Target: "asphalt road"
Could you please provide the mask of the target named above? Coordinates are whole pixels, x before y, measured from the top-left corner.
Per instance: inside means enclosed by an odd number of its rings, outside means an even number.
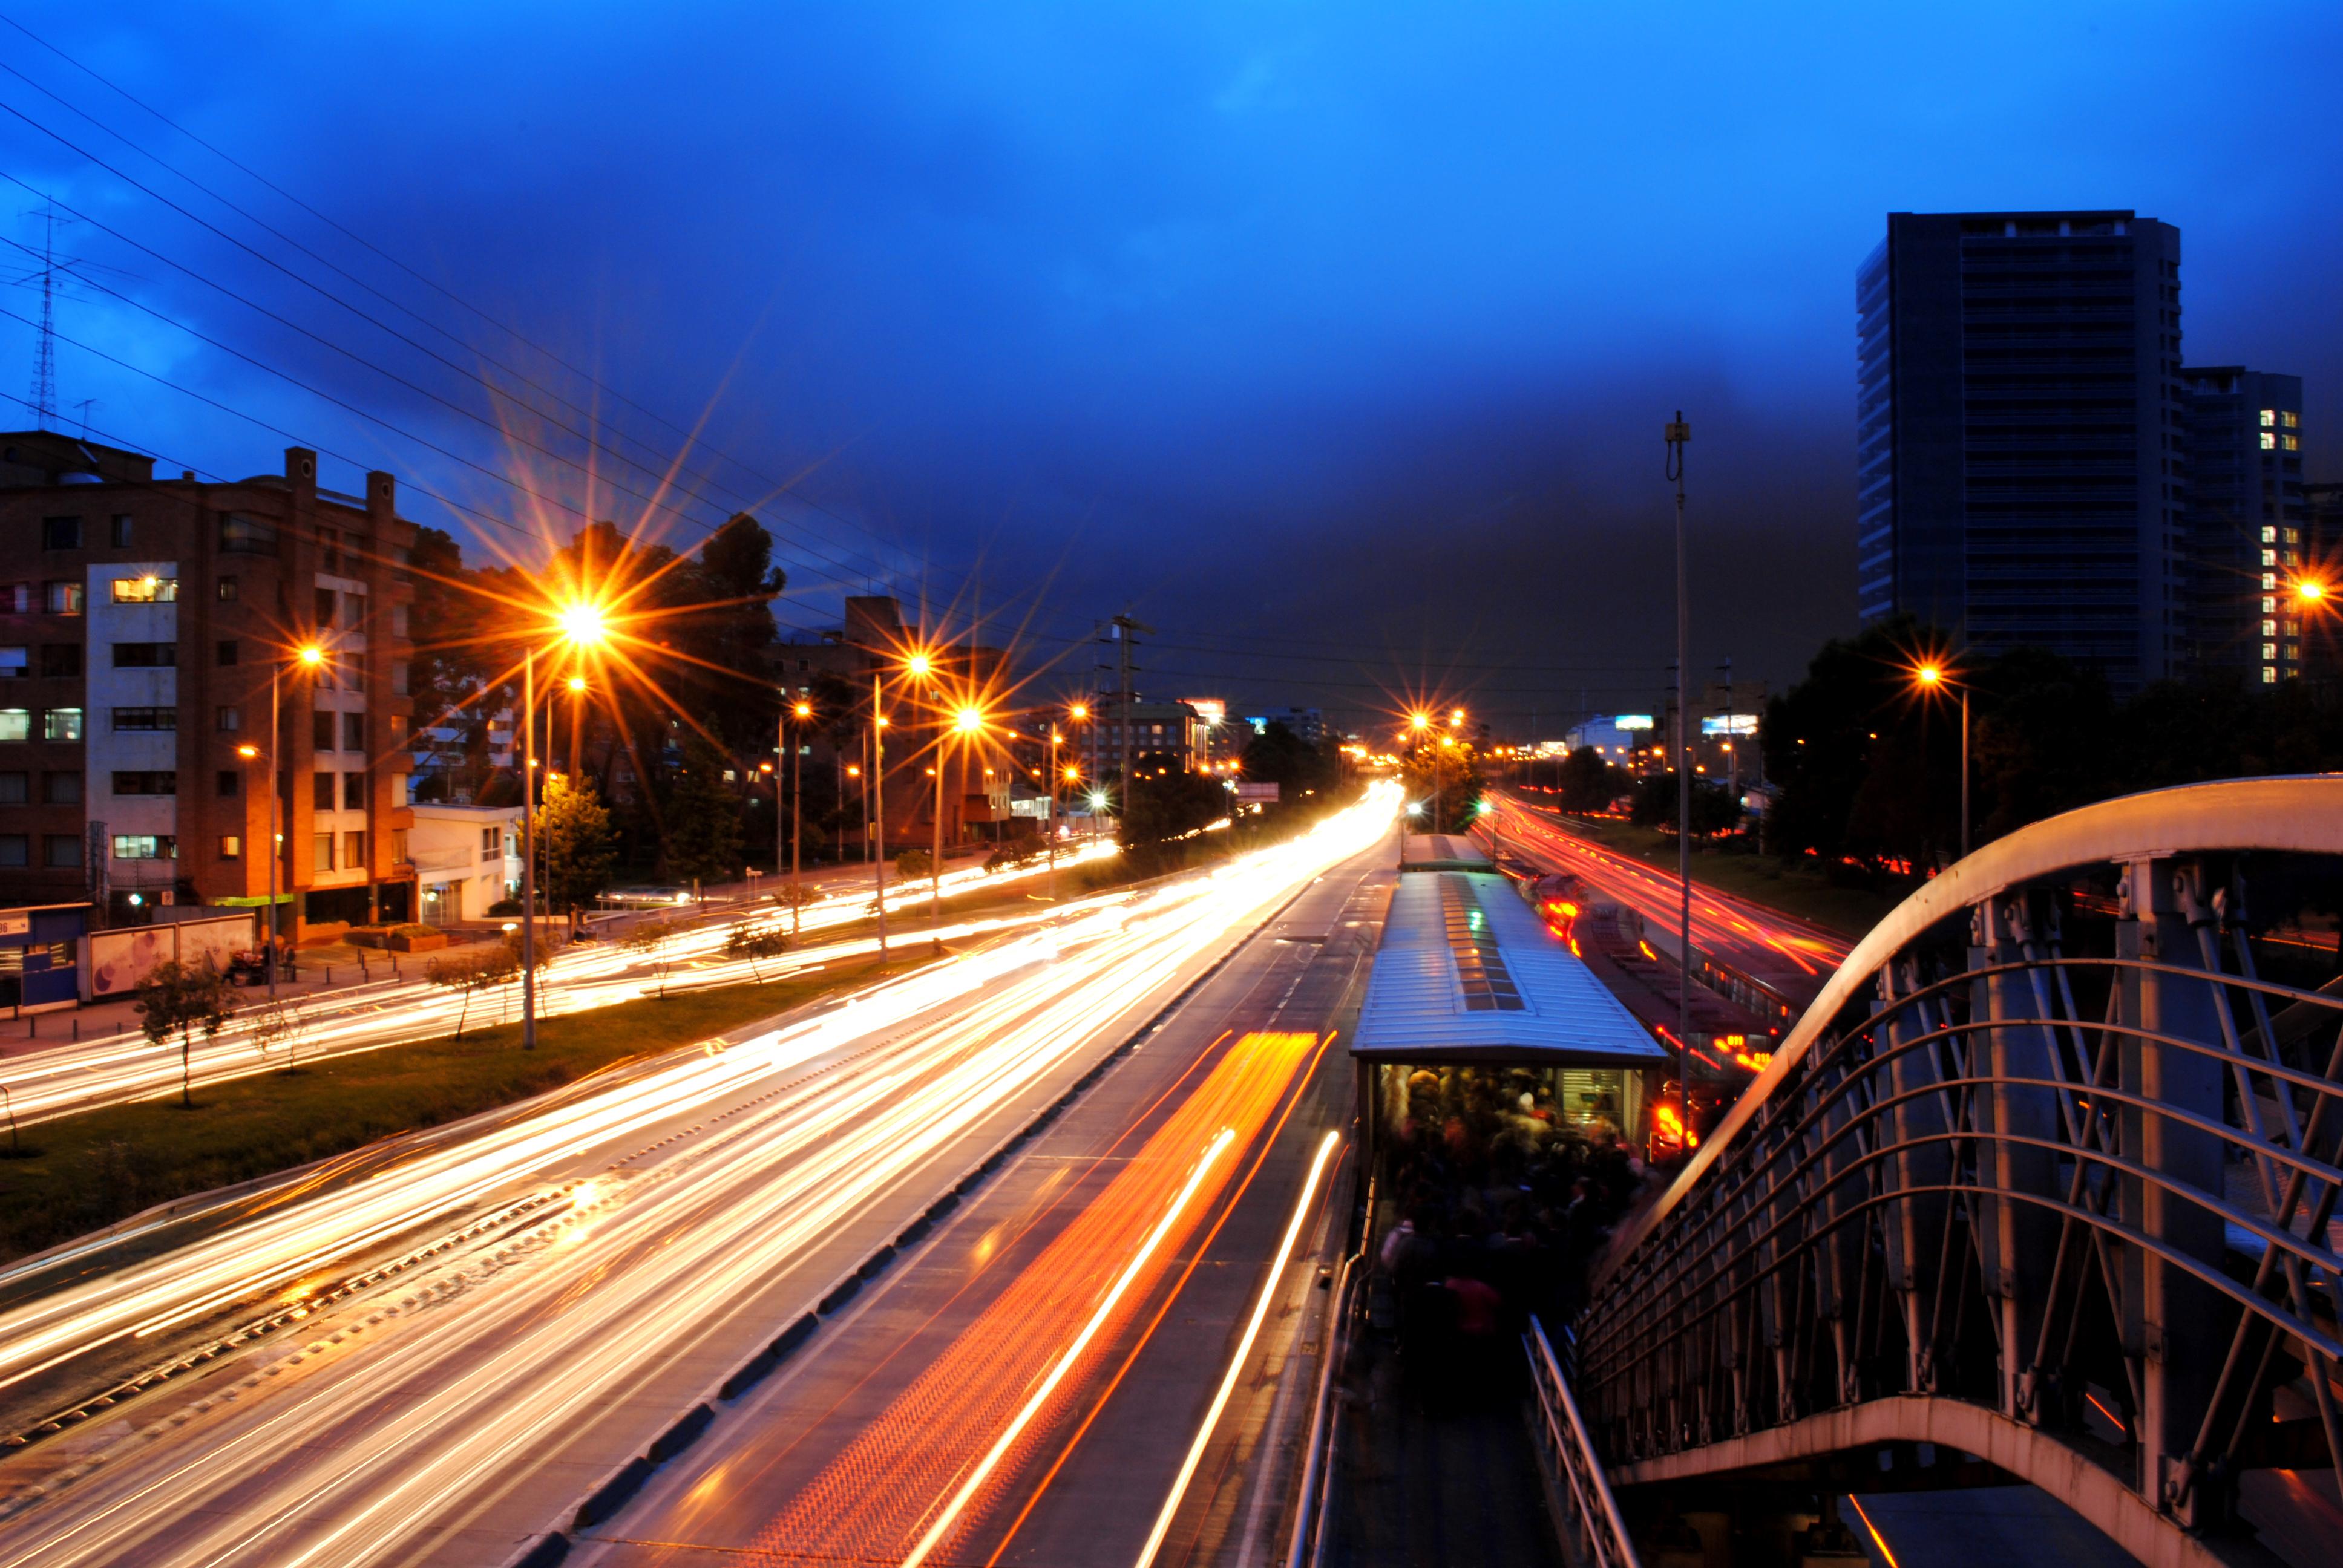
[[[1801,1010],[1812,1000],[1854,946],[1845,937],[1797,918],[1704,885],[1694,879],[1691,903],[1694,947],[1766,985]],[[1556,825],[1550,815],[1505,796],[1492,796],[1501,803],[1497,819],[1503,847],[1552,871],[1577,873],[1593,888],[1668,932],[1676,930],[1682,896],[1676,876],[1606,849]]]
[[[868,874],[854,874],[799,912],[799,925],[813,945],[755,962],[722,956],[729,922],[678,935],[653,950],[611,941],[581,944],[557,954],[540,972],[540,1018],[587,1011],[651,994],[659,985],[700,987],[738,983],[875,952],[874,937],[821,943],[821,933],[869,920],[871,901]],[[255,1014],[266,992],[249,988],[237,994],[241,1015],[213,1040],[196,1041],[191,1056],[191,1081],[197,1087],[282,1068],[290,1051],[307,1061],[451,1034],[464,1019],[478,1023],[518,1017],[518,987],[465,1000],[421,979],[429,955],[407,955],[400,963],[405,977],[302,1000],[298,1039],[272,1056],[262,1053],[254,1035]],[[132,1034],[12,1055],[2,1069],[18,1121],[28,1125],[76,1111],[178,1092],[181,1078],[180,1049]],[[1044,922],[1126,896],[1109,892],[1063,905],[991,912],[917,932],[917,940],[961,941]],[[947,914],[953,899],[1015,883],[1041,885],[1041,869],[986,874],[967,867],[945,873],[941,889]],[[931,890],[925,880],[901,888],[890,880],[888,909],[913,919],[924,917]]]
[[[1383,839],[1389,794],[1312,838],[1016,936],[776,1029],[742,1031],[706,1050],[441,1147],[344,1190],[258,1204],[248,1222],[0,1313],[0,1386],[146,1343],[181,1356],[187,1333],[216,1334],[266,1316],[281,1328],[227,1334],[217,1359],[101,1410],[0,1466],[0,1568],[43,1563],[495,1563],[553,1523],[767,1341],[830,1293],[866,1258],[1320,874]],[[1260,1118],[1280,1052],[1256,1051],[1211,1109]],[[1234,1169],[1233,1140],[1222,1140],[1213,1170]]]
[[[1157,1563],[1257,1564],[1282,1559],[1292,1456],[1308,1416],[1323,1294],[1315,1261],[1338,1241],[1353,1173],[1347,1149],[1327,1138],[1352,1118],[1352,1078],[1337,1034],[1356,1005],[1393,876],[1385,844],[1317,883],[1062,1119],[759,1392],[730,1411],[627,1511],[588,1534],[569,1561],[618,1565],[840,1562],[1131,1564],[1159,1533]],[[1238,1133],[1112,1311],[1101,1307],[1222,1127]],[[1031,1395],[1061,1364],[1064,1378],[1036,1404]],[[1242,1351],[1229,1400],[1212,1408]]]

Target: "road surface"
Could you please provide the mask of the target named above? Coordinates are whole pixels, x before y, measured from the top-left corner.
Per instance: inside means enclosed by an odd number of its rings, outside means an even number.
[[[0,1567],[133,1562],[170,1564],[496,1563],[713,1390],[748,1354],[833,1292],[870,1256],[1291,899],[1383,839],[1395,799],[1389,789],[1308,838],[927,969],[776,1029],[749,1031],[467,1140],[448,1141],[353,1186],[258,1209],[246,1223],[0,1312],[0,1395],[150,1362],[176,1365],[199,1342],[219,1344],[218,1358],[99,1410],[8,1460],[0,1484]],[[1290,1047],[1252,1049],[1189,1128],[1226,1118],[1195,1190],[1176,1204],[1154,1189],[1114,1207],[1128,1221],[1161,1210],[1192,1226],[1262,1133]]]

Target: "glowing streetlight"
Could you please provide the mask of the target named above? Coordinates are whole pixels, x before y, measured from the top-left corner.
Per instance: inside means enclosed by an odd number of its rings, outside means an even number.
[[[2293,596],[2299,604],[2306,606],[2318,606],[2327,599],[2329,591],[2328,586],[2319,579],[2307,578],[2298,580],[2293,588]]]
[[[1072,705],[1069,711],[1071,719],[1077,723],[1087,720],[1090,711],[1086,704],[1077,702]]]
[[[916,678],[925,678],[930,674],[933,668],[933,661],[930,655],[925,652],[914,652],[906,658],[905,667],[907,673]]]
[[[956,731],[964,735],[980,731],[984,726],[984,716],[980,710],[972,707],[962,707],[956,715],[954,728]]]
[[[568,689],[573,694],[581,694],[586,690],[587,683],[582,676],[573,675],[568,678],[566,684]]]
[[[801,701],[795,705],[793,711],[795,717],[800,720],[809,719],[813,714],[811,704]]]
[[[303,666],[314,668],[324,665],[327,655],[323,648],[316,645],[305,645],[296,649],[296,658]]]
[[[563,638],[573,645],[583,648],[599,646],[608,635],[607,618],[600,606],[580,599],[561,606],[557,612],[556,620]]]

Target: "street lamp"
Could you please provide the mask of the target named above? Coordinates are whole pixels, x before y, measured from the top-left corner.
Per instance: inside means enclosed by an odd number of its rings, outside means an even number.
[[[1687,1142],[1691,1133],[1690,1045],[1691,898],[1689,885],[1690,816],[1689,606],[1684,479],[1689,427],[1680,409],[1664,429],[1666,456],[1664,476],[1674,485],[1675,597],[1676,600],[1676,731],[1673,759],[1678,777],[1679,835],[1679,1091]]]
[[[271,663],[267,793],[269,804],[268,880],[269,939],[266,968],[270,998],[276,1000],[281,932],[278,908],[278,874],[282,836],[278,819],[279,806],[277,783],[280,719],[280,678],[286,661],[280,658]],[[324,666],[327,656],[324,648],[313,643],[297,647],[292,656],[300,667],[313,670]],[[239,756],[256,755],[253,748],[239,746]]]
[[[1925,694],[1948,689],[1958,692],[1960,717],[1959,814],[1959,856],[1965,859],[1970,852],[1969,692],[1966,684],[1952,679],[1946,668],[1933,661],[1918,665],[1912,673],[1916,682]]]
[[[521,953],[523,1004],[522,1047],[527,1050],[535,1049],[537,1014],[534,820],[537,807],[535,772],[536,755],[534,659],[537,649],[534,638],[524,646],[524,685],[521,783],[523,787]],[[608,620],[600,606],[587,600],[573,600],[556,608],[552,630],[577,655],[600,646],[608,635]]]

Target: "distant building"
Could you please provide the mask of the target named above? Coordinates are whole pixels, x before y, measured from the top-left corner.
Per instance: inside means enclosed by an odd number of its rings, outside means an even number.
[[[1902,612],[1936,624],[1983,656],[2022,645],[2041,646],[2101,669],[2120,692],[2167,675],[2181,662],[2185,629],[2182,467],[2187,399],[2181,371],[2179,230],[2126,210],[1888,215],[1886,237],[1857,270],[1858,608],[1866,621]]]
[[[2232,672],[2251,682],[2268,685],[2300,674],[2303,668],[2302,615],[2292,593],[2305,563],[2305,494],[2300,457],[2302,392],[2300,377],[2226,367],[2187,370],[2186,506],[2187,664],[2197,672]]]
[[[392,475],[369,473],[363,498],[319,488],[315,452],[288,448],[283,473],[218,484],[153,477],[151,458],[43,430],[0,435],[0,905],[90,902],[97,924],[142,923],[158,905],[263,905],[268,895],[269,758],[275,757],[282,839],[277,882],[288,936],[304,925],[414,918],[416,880],[407,855],[409,555],[416,529],[397,515]],[[293,658],[296,646],[321,646],[325,661],[313,668]],[[277,733],[270,737],[271,672],[279,672]]]
[[[420,920],[433,925],[488,918],[490,909],[503,900],[518,899],[521,872],[521,809],[518,803],[503,809],[454,804],[417,804],[409,847],[421,886]]]
[[[1125,724],[1129,727],[1132,773],[1140,778],[1196,769],[1204,757],[1208,729],[1202,716],[1186,701],[1134,700],[1126,714],[1118,699],[1110,696],[1099,701],[1093,721],[1080,729],[1085,779],[1100,779],[1121,772]]]

